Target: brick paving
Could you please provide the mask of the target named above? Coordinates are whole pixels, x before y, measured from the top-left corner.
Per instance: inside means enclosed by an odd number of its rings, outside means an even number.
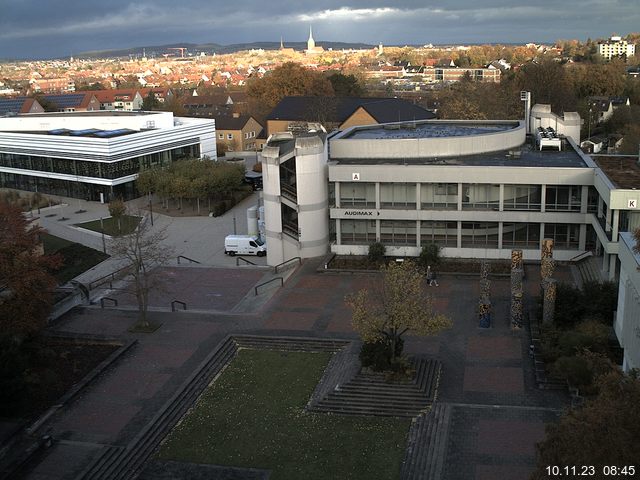
[[[258,334],[356,338],[351,329],[351,312],[344,302],[345,295],[361,288],[370,288],[377,277],[373,275],[338,275],[315,272],[320,260],[307,260],[267,304],[243,314],[230,314],[266,273],[261,269],[179,268],[165,270],[172,291],[157,298],[178,298],[212,313],[152,311],[150,317],[163,325],[153,334],[131,334],[126,330],[136,322],[136,311],[85,309],[73,311],[56,324],[55,329],[66,332],[106,334],[138,339],[138,344],[106,372],[88,386],[76,400],[52,417],[43,428],[65,442],[56,445],[32,470],[30,478],[73,478],[87,463],[101,445],[127,445],[219,342],[228,334],[243,332]],[[545,423],[555,421],[567,398],[561,393],[535,389],[526,331],[512,332],[508,320],[509,278],[492,279],[493,318],[491,328],[480,330],[475,312],[479,293],[478,278],[440,275],[440,287],[429,288],[435,307],[453,319],[453,328],[431,339],[406,335],[406,352],[433,355],[443,363],[438,400],[452,406],[452,412],[444,456],[443,479],[526,478],[535,464],[535,443],[543,437]],[[526,293],[539,293],[539,276],[535,267],[527,266]],[[53,471],[47,470],[52,462],[72,450],[75,456],[72,462]],[[568,269],[558,268],[557,278],[569,278]]]

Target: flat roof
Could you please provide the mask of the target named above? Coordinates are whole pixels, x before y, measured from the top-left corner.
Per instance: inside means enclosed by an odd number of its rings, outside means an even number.
[[[53,112],[33,113],[16,115],[19,117],[68,117],[72,116],[83,117],[108,116],[123,117],[129,117],[161,114],[163,112],[156,111],[133,111],[111,110],[91,110],[89,111],[59,112]]]
[[[371,126],[363,126],[355,128],[340,139],[408,139],[431,138],[440,138],[481,135],[501,132],[517,128],[520,122],[476,122],[463,124],[459,122],[435,121],[408,122]]]
[[[517,167],[558,168],[587,168],[588,166],[579,154],[569,144],[565,144],[562,151],[555,149],[544,150],[540,151],[530,143],[525,143],[518,148],[478,154],[446,157],[400,158],[330,158],[330,161],[347,165],[383,165],[387,164],[394,165],[406,165],[483,166]]]
[[[592,158],[614,185],[616,187],[620,189],[640,189],[640,161],[637,156],[609,155],[591,155]]]

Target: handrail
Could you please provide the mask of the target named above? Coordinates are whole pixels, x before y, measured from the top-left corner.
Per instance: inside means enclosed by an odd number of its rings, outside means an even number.
[[[184,302],[177,300],[173,300],[171,303],[172,312],[175,312],[176,310],[176,309],[175,305],[178,304],[182,306],[185,311],[187,310],[187,304]]]
[[[110,297],[102,297],[100,300],[100,304],[102,309],[106,308],[105,307],[105,300],[107,300],[113,302],[113,305],[111,306],[118,306],[118,300]]]
[[[191,263],[201,264],[202,263],[198,261],[182,255],[179,255],[177,258],[177,263],[180,264],[180,260],[181,258],[187,260]]]
[[[290,259],[283,262],[279,264],[274,267],[274,273],[278,273],[278,268],[285,265],[286,264],[293,261],[298,260],[299,265],[301,265],[302,261],[301,262],[301,257],[294,257]]]
[[[569,262],[576,262],[583,259],[588,257],[593,256],[593,252],[589,250],[586,251],[581,253],[569,259]]]
[[[280,286],[282,287],[284,283],[284,281],[282,277],[276,277],[272,279],[265,282],[254,287],[254,291],[256,296],[258,295],[258,288],[268,284],[274,281],[279,280],[280,280],[281,285]]]
[[[245,262],[246,264],[255,265],[257,265],[256,264],[242,257],[237,256],[236,259],[236,266],[239,266],[239,261],[241,260]]]
[[[97,279],[89,283],[88,287],[89,291],[100,285],[104,283],[106,279],[109,279],[110,288],[113,288],[112,285],[113,280],[115,280],[115,276],[123,271],[131,268],[131,265],[127,265],[111,273]]]

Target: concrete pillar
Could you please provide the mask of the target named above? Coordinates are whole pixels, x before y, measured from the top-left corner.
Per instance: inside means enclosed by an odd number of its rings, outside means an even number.
[[[415,185],[416,191],[416,208],[418,211],[421,210],[421,185],[420,183],[416,183]]]
[[[340,201],[341,195],[341,182],[335,182],[334,185],[335,205],[336,208],[341,208],[341,199]]]
[[[603,273],[607,273],[609,268],[609,254],[608,254],[605,252],[603,252],[602,261],[602,269]]]
[[[617,255],[613,254],[614,255],[610,255],[609,264],[609,268],[608,277],[609,281],[614,281],[616,276],[616,271]]]
[[[612,241],[617,243],[618,239],[619,221],[620,211],[616,209],[617,210],[613,210],[612,227]]]
[[[556,298],[557,284],[554,279],[549,279],[543,282],[543,323],[553,323],[555,310],[555,302]]]
[[[341,245],[341,219],[337,219],[333,220],[330,219],[330,221],[334,221],[336,222],[335,226],[336,242],[337,245]]]
[[[544,185],[541,185],[541,210],[539,210],[543,213],[545,212],[546,204],[546,185],[542,184]],[[541,234],[541,239],[543,235],[544,234]]]
[[[381,205],[380,192],[380,183],[376,181],[375,186],[376,209],[379,210]]]
[[[583,224],[582,223],[579,227],[579,250],[583,251],[586,250],[586,243],[587,225]]]
[[[609,208],[607,208],[605,219],[605,230],[606,232],[610,232],[611,230],[611,221],[612,223],[611,209]]]
[[[500,251],[503,247],[503,222],[499,222],[498,225],[498,248]]]
[[[601,196],[598,197],[597,208],[597,218],[599,218],[603,217],[603,204],[604,204],[603,200]]]
[[[380,220],[376,220],[376,241],[379,242],[381,241],[381,233]]]
[[[458,200],[457,209],[458,211],[462,211],[462,203],[463,189],[463,185],[462,183],[458,183],[458,194],[457,198]],[[460,247],[460,245],[457,246]]]
[[[588,186],[582,186],[581,197],[581,204],[580,213],[586,214],[588,211]]]
[[[420,220],[416,220],[416,247],[417,245],[418,249],[421,249],[421,232],[420,228],[421,222]]]
[[[500,212],[504,211],[504,184],[499,184],[499,210]]]
[[[457,225],[457,248],[461,248],[462,236],[461,230],[461,226],[462,222],[458,220]]]

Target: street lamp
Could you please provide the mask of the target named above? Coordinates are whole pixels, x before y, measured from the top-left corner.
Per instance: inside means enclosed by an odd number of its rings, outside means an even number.
[[[588,140],[590,140],[591,132],[592,113],[592,108],[589,109],[589,114],[588,131]]]

